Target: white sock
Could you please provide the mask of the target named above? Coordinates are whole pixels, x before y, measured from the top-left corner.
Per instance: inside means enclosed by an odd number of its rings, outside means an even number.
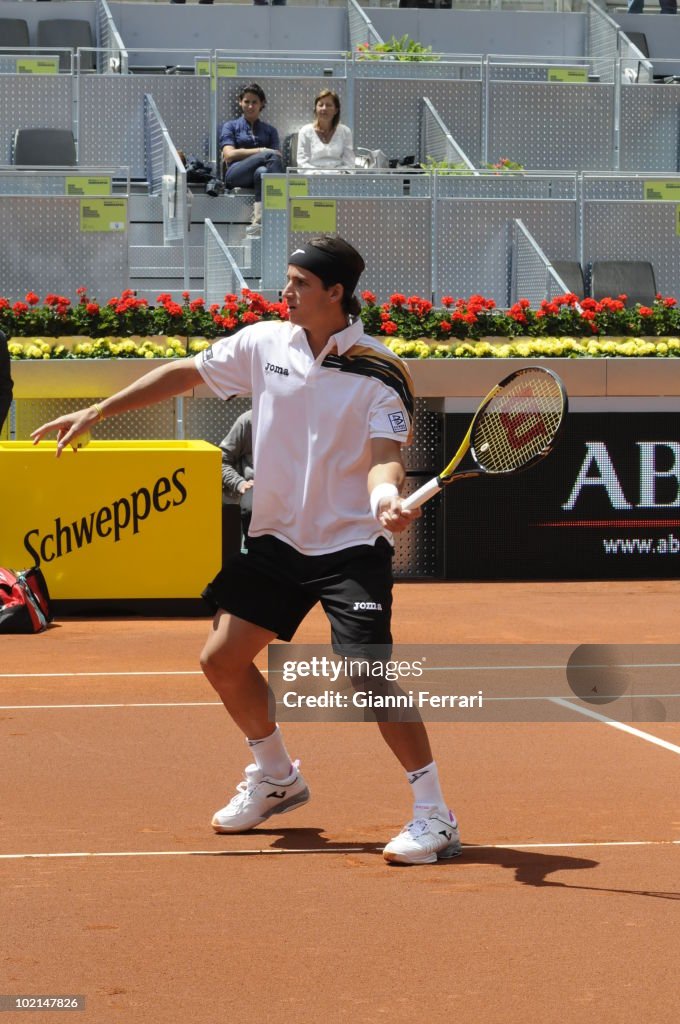
[[[434,806],[440,810],[448,812],[448,807],[441,790],[436,763],[434,761],[418,770],[406,773],[411,788],[414,801],[414,809],[417,811]]]
[[[276,725],[275,729],[270,735],[258,740],[247,739],[246,741],[252,752],[256,765],[265,775],[281,781],[287,779],[291,771],[292,763],[284,744],[280,728]]]

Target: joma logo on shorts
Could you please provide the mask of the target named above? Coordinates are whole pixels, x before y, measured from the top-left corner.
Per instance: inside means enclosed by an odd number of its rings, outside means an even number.
[[[286,368],[270,363],[265,364],[265,373],[275,373],[281,375],[288,376],[290,371]]]
[[[366,610],[371,611],[382,610],[382,606],[381,603],[375,602],[360,602],[358,601],[354,603],[353,610]]]

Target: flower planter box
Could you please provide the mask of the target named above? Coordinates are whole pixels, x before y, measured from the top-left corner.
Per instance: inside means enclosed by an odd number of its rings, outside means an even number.
[[[479,398],[504,376],[524,365],[540,364],[554,370],[563,380],[570,397],[597,398],[632,396],[652,397],[680,396],[680,361],[661,359],[633,359],[617,358],[595,359],[509,359],[493,359],[408,360],[417,396],[425,398],[457,397],[464,398]],[[58,398],[77,399],[109,395],[133,382],[147,370],[170,361],[161,359],[127,359],[19,360],[12,363],[16,399]],[[196,397],[215,397],[204,384],[195,391]]]
[[[125,358],[121,359],[35,360],[20,360],[12,362],[12,374],[14,382],[14,396],[16,400],[56,398],[73,399],[102,397],[113,393],[132,383],[148,370],[171,361],[160,359]]]

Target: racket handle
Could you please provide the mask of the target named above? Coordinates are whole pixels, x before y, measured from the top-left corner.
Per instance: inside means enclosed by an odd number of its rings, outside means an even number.
[[[407,510],[417,508],[421,506],[442,489],[439,482],[439,478],[435,477],[419,488],[401,502],[402,508]]]

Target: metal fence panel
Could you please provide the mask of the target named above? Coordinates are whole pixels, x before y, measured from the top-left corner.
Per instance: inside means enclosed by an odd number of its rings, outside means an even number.
[[[0,275],[4,295],[22,300],[29,289],[40,291],[46,287],[55,293],[71,297],[79,286],[85,287],[94,296],[119,294],[128,284],[127,213],[122,213],[125,219],[123,229],[95,231],[85,230],[81,217],[82,203],[91,205],[92,201],[77,197],[53,196],[0,196],[0,237],[4,238],[0,251]],[[120,199],[124,208],[127,201],[124,197]]]
[[[663,295],[677,295],[677,284],[680,279],[680,248],[677,231],[677,201],[647,200],[640,197],[645,183],[641,180],[627,183],[629,195],[637,187],[638,198],[620,199],[621,183],[601,181],[600,197],[585,196],[583,210],[583,239],[584,269],[587,274],[592,261],[600,259],[635,260],[649,260],[654,268],[657,287]],[[608,190],[611,198],[601,197]]]
[[[527,168],[541,170],[613,170],[614,120],[614,87],[595,83],[532,82],[489,82],[488,159],[492,163],[506,156]]]
[[[245,287],[245,281],[228,247],[220,237],[211,221],[206,218],[204,236],[204,285],[203,292],[206,306],[216,303],[222,304],[225,294],[233,294],[240,295],[241,289]]]
[[[663,85],[648,85],[637,84],[622,86],[621,93],[620,140],[620,169],[624,172],[675,172],[679,170],[678,153],[680,142],[680,90]]]
[[[17,128],[48,127],[74,130],[73,92],[74,88],[74,78],[71,74],[53,75],[2,74],[0,78],[0,163],[11,164],[14,133]],[[121,158],[117,155],[110,161],[91,161],[95,163],[107,162],[119,164]],[[90,162],[81,153],[80,160],[85,163]]]
[[[86,164],[103,164],[120,162],[129,166],[131,177],[144,179],[146,175],[145,164],[143,101],[145,93],[151,93],[175,145],[187,154],[205,159],[208,154],[210,130],[210,76],[104,75],[89,75],[79,77],[78,93],[79,97],[80,142],[79,159]]]
[[[440,303],[443,295],[466,296],[480,292],[503,307],[508,305],[510,294],[511,225],[514,218],[521,218],[550,259],[577,251],[577,208],[575,202],[548,200],[544,201],[496,199],[474,200],[437,199],[435,254],[437,265],[437,278],[434,291],[436,303]]]
[[[482,81],[449,81],[423,80],[422,76],[417,80],[398,79],[383,81],[356,79],[355,84],[355,141],[364,147],[381,149],[391,158],[399,159],[411,154],[420,161],[426,154],[422,154],[419,127],[423,95],[428,97],[456,141],[474,164],[478,167],[482,156]],[[418,64],[412,66],[418,69],[423,67]],[[358,71],[359,65],[355,64],[354,71]]]

